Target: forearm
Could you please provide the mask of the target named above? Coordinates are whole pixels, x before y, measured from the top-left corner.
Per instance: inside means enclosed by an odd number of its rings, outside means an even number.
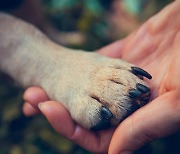
[[[46,76],[45,71],[43,72],[44,65],[46,69],[51,70],[56,66],[56,62],[51,61],[57,59],[62,61],[63,64],[63,59],[58,59],[66,52],[72,50],[57,45],[51,41],[43,34],[37,29],[33,26],[22,21],[18,19],[2,13],[0,13],[0,66],[0,70],[12,76],[15,80],[20,81],[23,86],[29,86],[29,83],[34,83],[35,85],[39,79],[36,77]],[[26,69],[30,67],[32,69]],[[40,75],[36,73],[42,73]],[[50,63],[51,65],[47,64]]]

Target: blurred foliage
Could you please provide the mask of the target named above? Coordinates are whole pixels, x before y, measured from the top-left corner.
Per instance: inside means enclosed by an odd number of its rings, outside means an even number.
[[[123,9],[125,10],[124,15],[128,18],[135,20],[134,24],[140,24],[148,18],[157,12],[171,1],[169,0],[136,0],[138,1],[130,0],[65,0],[41,0],[41,4],[44,12],[48,19],[58,31],[67,33],[74,32],[83,34],[85,41],[78,44],[69,44],[68,46],[90,50],[94,50],[100,47],[127,35],[133,28],[128,31],[122,29],[123,25],[114,26],[112,23],[111,18],[116,15],[112,14],[116,11],[112,9],[113,4],[118,4],[122,3]],[[2,75],[0,78],[0,147],[0,154],[72,154],[87,154],[90,153],[64,138],[55,132],[47,122],[45,118],[41,116],[31,117],[25,117],[21,111],[23,102],[22,98],[23,90],[11,82],[6,76]],[[152,142],[154,143],[149,144],[134,153],[136,154],[180,154],[180,133],[177,133],[169,137]],[[120,15],[114,19],[118,21],[122,20]],[[121,22],[127,27],[129,27],[128,22]],[[122,7],[118,7],[119,10]]]
[[[81,48],[88,50],[93,50],[103,45],[110,43],[112,40],[108,39],[108,31],[107,20],[106,15],[110,9],[111,3],[112,5],[113,0],[42,0],[45,12],[53,24],[58,30],[66,32],[70,32],[74,31],[83,33],[86,37],[86,41],[76,47]],[[74,45],[70,47],[75,47],[76,45]],[[90,44],[89,42],[94,42]]]

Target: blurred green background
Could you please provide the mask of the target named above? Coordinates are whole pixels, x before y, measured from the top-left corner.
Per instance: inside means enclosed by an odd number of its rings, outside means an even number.
[[[2,0],[0,3],[0,10],[8,12],[36,25],[38,27],[52,39],[58,43],[62,44],[69,47],[83,49],[91,51],[95,50],[116,40],[124,37],[137,28],[145,21],[169,3],[172,1],[170,0],[158,0],[160,1],[152,0],[105,0],[43,0],[39,1],[27,0],[26,1],[20,0]],[[23,99],[22,99],[23,89],[20,88],[4,75],[0,75],[0,154],[72,154],[88,154],[89,152],[81,148],[77,145],[67,140],[53,130],[44,117],[40,116],[32,117],[25,117],[22,112]],[[137,154],[180,154],[180,132],[166,138],[157,140],[135,152]]]

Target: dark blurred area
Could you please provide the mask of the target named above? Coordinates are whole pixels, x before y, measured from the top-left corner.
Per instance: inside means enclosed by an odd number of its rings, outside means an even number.
[[[4,11],[19,17],[37,26],[42,31],[48,35],[54,41],[68,47],[77,48],[93,51],[116,40],[124,37],[139,27],[142,23],[155,14],[170,2],[172,0],[139,0],[135,1],[131,0],[40,0],[0,0],[0,10]],[[41,116],[32,117],[28,118],[23,115],[22,110],[23,101],[22,98],[23,90],[20,88],[8,78],[4,75],[0,75],[0,150],[0,154],[71,154],[88,154],[89,152],[81,148],[77,145],[67,140],[55,132],[47,122],[45,118]],[[166,138],[157,140],[135,152],[135,154],[180,154],[180,132]]]

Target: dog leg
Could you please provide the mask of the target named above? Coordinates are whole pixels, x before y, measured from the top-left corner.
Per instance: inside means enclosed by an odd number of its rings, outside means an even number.
[[[69,111],[74,120],[86,128],[96,130],[100,130],[112,126],[116,126],[127,116],[141,106],[147,103],[150,97],[150,90],[141,78],[145,77],[151,79],[151,75],[141,69],[134,66],[120,59],[113,59],[94,53],[78,51],[62,47],[54,43],[34,27],[18,19],[5,14],[0,14],[0,70],[8,74],[21,84],[23,87],[36,86],[40,86],[46,91],[50,98],[50,99],[61,102]]]

